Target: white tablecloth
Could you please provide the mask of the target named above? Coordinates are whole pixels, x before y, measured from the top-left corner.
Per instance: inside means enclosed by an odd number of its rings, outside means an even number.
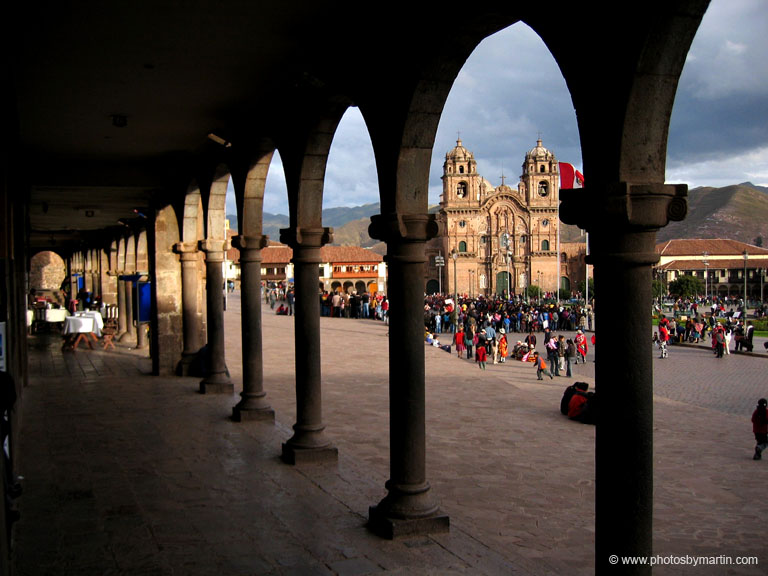
[[[102,331],[104,325],[102,316],[99,312],[95,311],[87,311],[83,312],[77,312],[75,316],[83,318],[89,318],[93,319],[93,327],[92,332],[94,332],[97,337],[101,337]]]
[[[45,321],[55,323],[64,322],[68,315],[68,311],[63,308],[59,309],[45,309]]]
[[[33,326],[32,325],[34,318],[34,310],[27,310],[27,327]]]
[[[85,316],[70,316],[65,319],[62,334],[95,333],[98,337],[101,332],[93,317]]]

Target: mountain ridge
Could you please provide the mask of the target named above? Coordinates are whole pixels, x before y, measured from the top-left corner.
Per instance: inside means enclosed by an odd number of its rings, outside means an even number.
[[[768,241],[768,187],[754,185],[750,181],[719,188],[702,186],[688,190],[688,214],[685,220],[672,223],[657,232],[657,241],[661,242],[677,238],[727,238],[754,244],[758,238]],[[371,216],[379,213],[379,202],[350,207],[336,207],[323,210],[322,219],[324,225],[334,229],[333,245],[351,245],[369,248],[381,254],[385,253],[385,245],[367,235]],[[279,241],[279,229],[289,227],[289,216],[264,212],[263,218],[263,233],[273,241]],[[562,224],[561,242],[575,242],[584,241],[584,234],[578,227]],[[236,231],[236,217],[228,214],[232,229]],[[437,211],[439,206],[430,206],[429,212]]]

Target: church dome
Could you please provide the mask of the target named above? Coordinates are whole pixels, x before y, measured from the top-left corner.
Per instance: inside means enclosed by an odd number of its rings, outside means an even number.
[[[468,151],[462,144],[462,142],[459,138],[455,147],[446,154],[446,160],[463,161],[474,160],[473,152]]]
[[[554,157],[553,153],[546,148],[542,144],[542,139],[537,139],[537,145],[529,151],[526,155],[526,160],[531,159],[550,159]]]

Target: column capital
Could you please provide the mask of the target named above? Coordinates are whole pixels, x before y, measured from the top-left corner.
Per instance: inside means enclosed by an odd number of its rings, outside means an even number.
[[[250,250],[260,250],[268,246],[268,236],[265,235],[253,236],[238,235],[231,238],[232,246],[241,251]]]
[[[289,228],[280,229],[280,241],[294,249],[303,247],[310,248],[319,248],[333,241],[333,229],[328,227],[293,227]]]
[[[198,248],[202,251],[208,253],[226,252],[230,247],[229,240],[225,239],[217,239],[207,239],[198,241]]]
[[[199,249],[197,240],[194,242],[181,242],[174,244],[172,248],[174,252],[179,254],[192,253],[196,253]]]
[[[643,231],[656,230],[665,226],[671,221],[682,221],[687,213],[687,184],[682,184],[616,182],[607,185],[601,189],[561,189],[560,219],[567,224],[573,224],[590,232],[597,229],[609,228],[630,231]],[[585,203],[584,198],[599,199],[600,210],[594,210],[594,203]]]
[[[389,213],[372,216],[369,228],[369,236],[387,242],[424,242],[437,236],[439,232],[439,225],[435,215],[426,213],[418,214]]]

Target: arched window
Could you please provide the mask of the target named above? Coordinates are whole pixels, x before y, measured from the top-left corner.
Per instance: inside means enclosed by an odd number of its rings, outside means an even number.
[[[550,245],[549,240],[545,240],[547,239],[541,241],[541,250],[544,251],[549,251],[550,247]]]
[[[464,166],[459,166],[459,173],[464,173]]]
[[[461,254],[462,253],[467,251],[467,245],[465,241],[461,241],[460,243],[459,241],[458,250]]]
[[[548,195],[548,189],[547,182],[545,181],[541,181],[538,186],[538,194],[543,197],[544,197]]]
[[[539,170],[540,170],[541,173],[544,173],[546,168],[545,167],[544,165],[541,165]]]
[[[457,195],[459,198],[463,198],[466,196],[468,187],[466,182],[460,182],[457,186]]]

